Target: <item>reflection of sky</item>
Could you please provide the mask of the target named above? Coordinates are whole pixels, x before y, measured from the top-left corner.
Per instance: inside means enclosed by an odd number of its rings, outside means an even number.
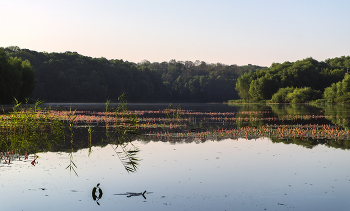
[[[89,158],[87,149],[81,150],[73,154],[79,177],[65,169],[69,163],[69,157],[67,153],[45,153],[39,154],[38,164],[34,167],[28,162],[16,161],[10,166],[2,164],[0,168],[2,209],[9,208],[13,210],[71,210],[75,209],[96,210],[242,210],[329,210],[333,209],[344,210],[350,206],[348,196],[350,192],[349,151],[318,146],[312,149],[304,148],[296,145],[274,144],[267,139],[249,140],[225,140],[218,142],[175,144],[160,142],[150,142],[146,144],[139,142],[132,142],[141,149],[138,157],[142,160],[137,172],[128,175],[111,146],[107,146],[103,148],[95,147]],[[91,190],[99,182],[104,194],[98,205],[92,200]],[[140,196],[136,196],[128,198],[124,195],[112,195],[130,192],[142,192],[146,190],[153,193],[146,194],[147,201]]]

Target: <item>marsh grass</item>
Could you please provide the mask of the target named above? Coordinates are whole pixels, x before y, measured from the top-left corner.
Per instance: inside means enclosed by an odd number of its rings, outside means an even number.
[[[15,105],[12,112],[4,114],[0,116],[0,148],[3,152],[5,149],[33,153],[46,149],[50,149],[54,145],[58,138],[63,137],[64,133],[62,130],[63,123],[56,117],[49,115],[49,111],[44,111],[39,108],[40,101],[31,106],[22,106],[19,102]]]
[[[66,140],[69,140],[70,148],[68,151],[69,163],[66,169],[78,176],[77,170],[77,166],[74,161],[73,152],[77,150],[74,146],[74,139],[76,130],[83,127],[87,128],[88,134],[88,138],[89,156],[92,152],[92,139],[94,130],[92,129],[94,124],[105,124],[106,128],[106,136],[112,146],[113,144],[116,152],[125,169],[129,172],[136,172],[139,160],[136,155],[140,151],[131,142],[132,140],[130,136],[138,134],[138,115],[127,110],[125,96],[120,96],[121,102],[115,112],[109,112],[110,100],[106,104],[106,111],[100,115],[81,115],[84,113],[76,110],[62,111],[57,111],[51,110],[51,107],[43,108],[39,106],[42,102],[39,101],[32,105],[17,103],[13,106],[13,111],[4,114],[0,116],[0,148],[4,155],[7,155],[6,162],[10,162],[9,151],[21,152],[26,153],[26,155],[44,151],[57,151],[59,146],[65,146]],[[111,124],[111,129],[107,126]]]
[[[69,153],[70,162],[67,168],[78,176],[73,158],[73,152],[83,147],[88,147],[91,155],[93,144],[104,142],[111,145],[116,152],[125,169],[129,172],[135,172],[140,160],[137,156],[139,149],[132,144],[133,139],[178,141],[191,140],[203,142],[209,140],[218,141],[229,138],[235,140],[240,138],[249,139],[257,139],[268,136],[274,142],[291,143],[305,146],[309,148],[319,144],[345,149],[350,149],[349,116],[345,108],[336,109],[332,107],[308,109],[304,105],[300,108],[294,105],[282,107],[275,105],[268,108],[255,105],[240,106],[238,111],[232,112],[208,112],[188,110],[183,110],[180,106],[174,107],[170,104],[165,110],[128,110],[124,93],[119,99],[119,104],[117,108],[111,108],[111,101],[107,99],[105,111],[101,112],[71,110],[54,110],[50,107],[40,108],[40,101],[32,105],[23,105],[19,103],[14,106],[13,111],[0,115],[0,152],[12,151],[32,154],[43,151],[65,151]],[[74,140],[82,136],[81,131],[87,134],[83,144]],[[320,120],[323,124],[317,124]]]

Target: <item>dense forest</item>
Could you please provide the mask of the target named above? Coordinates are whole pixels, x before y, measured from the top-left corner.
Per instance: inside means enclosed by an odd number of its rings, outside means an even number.
[[[1,96],[0,103],[11,103],[16,99],[23,102],[27,97],[48,102],[104,102],[108,99],[115,103],[122,93],[127,93],[128,102],[221,102],[230,100],[241,99],[245,102],[300,103],[323,99],[322,102],[337,103],[343,103],[350,102],[350,77],[348,73],[350,66],[350,56],[344,56],[325,60],[320,62],[312,58],[308,58],[294,62],[274,63],[269,67],[263,67],[249,64],[245,66],[227,65],[219,63],[209,64],[203,61],[181,61],[171,60],[167,62],[150,62],[146,60],[136,63],[116,59],[108,60],[104,58],[93,58],[81,55],[75,52],[54,53],[38,52],[13,46],[5,48],[0,48],[0,91]]]
[[[38,52],[12,46],[3,49],[9,58],[19,58],[30,62],[35,73],[35,81],[36,85],[34,90],[30,97],[34,99],[39,99],[48,102],[105,102],[109,99],[115,102],[123,92],[127,92],[127,98],[129,102],[222,102],[231,99],[238,99],[239,97],[235,88],[238,77],[245,73],[254,72],[263,68],[263,67],[252,65],[243,66],[218,64],[208,64],[202,61],[180,61],[172,60],[168,62],[150,62],[146,60],[139,63],[135,63],[116,59],[108,60],[105,58],[93,58],[81,55],[75,52],[54,53]]]
[[[8,57],[5,52],[4,49],[0,48],[0,104],[5,104],[10,103],[16,100],[19,101],[24,101],[33,91],[35,86],[34,73],[32,66],[28,60],[23,61],[19,58],[15,57]]]
[[[245,73],[237,79],[236,89],[240,97],[247,102],[258,102],[263,101],[275,103],[302,103],[312,101],[323,98],[323,102],[335,103],[345,103],[350,101],[350,76],[347,74],[350,67],[350,56],[336,57],[338,58],[328,59],[320,62],[312,58],[308,58],[294,62],[274,63],[269,67],[253,72]]]

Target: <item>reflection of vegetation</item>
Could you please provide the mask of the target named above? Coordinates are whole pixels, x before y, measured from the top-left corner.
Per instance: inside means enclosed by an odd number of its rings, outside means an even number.
[[[172,108],[172,104],[169,104],[166,110],[167,118],[170,119],[175,119],[179,120],[181,117],[181,108],[179,104],[176,108]]]
[[[308,115],[318,113],[320,113],[320,109],[317,108],[313,106],[310,106],[302,104],[272,104],[268,106],[270,106],[273,113],[277,116],[281,117],[291,115],[291,116],[302,115]]]
[[[130,142],[126,142],[128,143],[123,143],[119,145],[115,146],[117,147],[112,146],[121,162],[128,173],[132,173],[137,171],[137,168],[139,164],[138,162],[140,161],[136,156],[137,154],[140,150],[136,147]],[[117,151],[118,147],[120,147],[121,151]]]
[[[178,108],[166,107],[162,110],[150,110],[132,111],[127,109],[125,95],[119,97],[120,101],[118,108],[113,110],[110,106],[111,102],[107,100],[106,111],[102,112],[72,110],[57,111],[49,109],[40,109],[37,104],[30,107],[15,106],[14,111],[1,116],[0,145],[2,151],[8,151],[36,153],[42,151],[65,151],[69,153],[70,161],[68,168],[77,175],[76,166],[73,160],[73,153],[79,149],[88,147],[90,156],[92,146],[97,145],[102,146],[111,145],[127,172],[136,172],[140,160],[136,157],[140,150],[131,142],[136,139],[150,140],[154,141],[161,140],[176,142],[203,142],[207,140],[236,139],[240,138],[255,139],[262,137],[269,137],[275,142],[281,142],[298,144],[309,148],[317,144],[323,143],[327,146],[348,149],[350,137],[349,130],[349,116],[347,107],[333,106],[315,107],[303,105],[269,105],[249,104],[241,105],[238,110],[234,108],[229,112],[221,112],[185,110]]]
[[[316,146],[320,143],[319,140],[311,139],[301,138],[297,138],[281,139],[274,137],[270,137],[270,138],[273,143],[277,143],[292,144],[299,145],[310,149]]]
[[[337,140],[331,139],[333,140],[328,140],[326,144],[329,147],[335,148],[346,149],[350,149],[350,140]]]
[[[119,102],[118,107],[116,111],[116,116],[121,115],[127,119],[120,122],[116,121],[114,127],[116,131],[117,137],[116,147],[111,145],[127,172],[136,172],[139,160],[136,156],[140,150],[135,146],[132,143],[131,137],[138,134],[138,119],[136,114],[128,114],[127,109],[125,97],[125,92],[118,98]],[[118,147],[122,150],[117,152]],[[108,129],[106,132],[108,133]]]
[[[110,100],[107,100],[106,105],[106,112],[103,114],[105,123],[105,135],[107,139],[108,143],[113,148],[117,155],[127,172],[136,172],[139,160],[136,156],[140,150],[135,146],[131,143],[134,136],[138,134],[139,120],[137,114],[128,111],[125,91],[118,99],[119,102],[117,107],[114,112],[109,112],[113,110],[110,106],[111,102]],[[91,142],[92,132],[91,125],[88,125],[89,141],[89,146],[91,146]],[[91,147],[89,148],[89,155],[91,152]]]
[[[75,168],[77,168],[77,167],[74,162],[73,159],[73,149],[70,154],[69,152],[70,163],[69,164],[66,168],[66,169],[70,168],[69,169],[71,173],[72,169],[77,177],[78,175],[76,171]]]
[[[65,168],[68,169],[68,167],[71,173],[72,169],[77,177],[78,175],[75,169],[77,168],[77,167],[73,160],[73,151],[74,153],[73,145],[74,129],[75,121],[77,117],[75,114],[76,111],[73,112],[70,110],[67,116],[67,121],[66,119],[67,124],[70,134],[70,139],[71,149],[69,154],[69,158],[70,160],[69,165]]]
[[[350,128],[350,107],[347,105],[326,105],[318,107],[321,109],[324,114],[325,118],[329,120],[334,124],[340,125],[345,128],[349,130]]]
[[[269,114],[268,109],[269,108],[264,105],[258,104],[242,104],[240,107],[239,111],[236,116],[236,120],[238,128],[239,127],[247,127],[247,126],[259,128],[265,124],[264,117],[265,116]]]
[[[44,111],[36,106],[41,102],[38,102],[32,107],[27,108],[23,107],[19,104],[16,105],[14,111],[10,113],[1,115],[0,118],[0,151],[11,150],[32,153],[43,151],[53,150],[57,146],[64,136],[64,132],[62,129],[63,124],[58,117],[53,117],[49,115],[48,111]]]
[[[92,131],[93,131],[90,125],[88,125],[88,131],[89,137],[88,141],[89,155],[88,153],[89,157],[92,152],[92,147],[91,149],[92,145],[91,143],[92,139]]]
[[[280,139],[272,137],[271,136],[271,140],[274,144],[275,143],[294,144],[302,146],[310,149],[320,144],[322,144],[329,147],[342,149],[346,150],[345,149],[349,150],[350,148],[350,140],[343,140],[327,139],[323,139],[315,140],[317,139],[298,138]]]
[[[92,120],[93,116],[89,115],[82,116],[81,112],[69,110],[70,111],[54,111],[50,108],[46,109],[39,108],[40,101],[31,107],[22,107],[20,103],[15,106],[13,112],[1,115],[0,130],[0,151],[5,152],[11,151],[28,153],[30,154],[45,151],[68,151],[68,155],[70,160],[66,169],[72,171],[78,176],[76,169],[77,167],[73,159],[73,153],[80,148],[86,147],[86,141],[80,143],[79,138],[85,135],[82,133],[87,131],[89,154],[91,154],[91,150],[93,137],[93,133],[100,128],[93,124],[105,124],[105,133],[108,141],[104,145],[109,144],[115,144],[114,149],[125,168],[129,172],[136,172],[139,160],[136,156],[140,150],[131,143],[132,137],[138,134],[139,121],[137,115],[128,111],[126,107],[125,94],[120,97],[121,102],[112,119],[109,112],[102,113],[99,117],[95,117],[96,120]],[[97,144],[103,144],[104,138],[98,137],[97,139],[103,140]],[[111,127],[107,126],[111,123]],[[93,131],[93,127],[97,128]],[[66,140],[70,140],[66,144]],[[107,104],[107,111],[109,105]]]

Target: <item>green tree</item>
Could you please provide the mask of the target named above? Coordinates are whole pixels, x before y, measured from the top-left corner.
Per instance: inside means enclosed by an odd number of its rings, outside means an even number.
[[[29,95],[33,92],[35,84],[34,73],[33,69],[28,60],[23,61],[19,58],[15,57],[8,57],[5,52],[3,48],[0,48],[0,103],[7,104],[5,103],[10,103],[14,102],[14,98],[20,101],[25,101],[25,98],[29,97]]]
[[[324,92],[324,98],[329,102],[334,103],[332,102],[341,103],[349,103],[350,101],[350,75],[348,74],[346,74],[343,80],[336,83],[334,83],[329,87],[326,88]]]
[[[253,101],[266,100],[270,99],[272,95],[271,88],[272,90],[273,86],[271,86],[273,81],[270,79],[266,77],[263,77],[256,79],[251,82],[249,90],[249,93]]]
[[[236,88],[235,88],[237,91],[239,96],[244,100],[249,101],[251,98],[251,96],[249,92],[250,86],[250,84],[253,79],[254,73],[252,72],[248,73],[246,73],[240,76],[237,80],[236,84]]]
[[[306,87],[302,88],[295,88],[293,91],[293,92],[287,94],[286,98],[286,102],[295,103],[304,103],[313,100],[315,100],[321,97],[321,95],[320,91],[311,89],[310,87]]]
[[[323,97],[328,101],[326,102],[333,103],[334,103],[337,96],[337,87],[336,83],[334,83],[329,87],[325,88],[324,95]]]
[[[271,99],[271,102],[274,103],[282,103],[287,102],[286,99],[288,94],[293,92],[294,90],[294,88],[292,87],[284,87],[286,88],[281,88],[274,94],[273,95]]]

